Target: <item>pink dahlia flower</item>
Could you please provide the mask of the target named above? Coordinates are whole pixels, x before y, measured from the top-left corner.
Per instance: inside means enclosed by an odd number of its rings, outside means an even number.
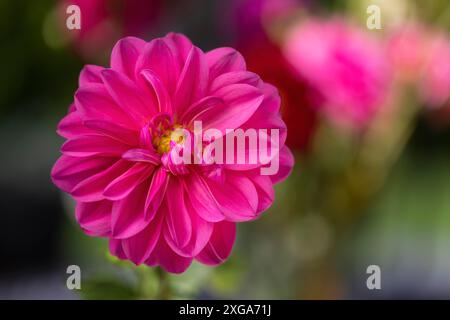
[[[426,29],[424,26],[412,24],[403,27],[397,30],[390,36],[388,49],[389,57],[398,75],[405,81],[417,83],[420,97],[427,107],[437,109],[445,105],[450,100],[450,41],[446,35],[441,33]]]
[[[321,109],[326,117],[335,124],[353,128],[364,128],[374,116],[386,97],[390,77],[389,66],[385,58],[384,48],[374,39],[370,35],[350,26],[340,19],[333,19],[328,21],[312,20],[300,23],[292,28],[285,39],[284,51],[287,58],[294,68],[320,92],[324,99]]]
[[[247,71],[242,55],[230,48],[220,48],[204,53],[181,34],[170,34],[165,37],[146,42],[137,38],[128,37],[119,41],[112,51],[110,68],[88,65],[82,70],[74,102],[58,127],[58,133],[67,140],[61,148],[62,154],[52,169],[52,179],[56,185],[76,199],[76,218],[82,229],[90,236],[109,237],[111,253],[121,259],[128,259],[137,264],[158,265],[170,272],[179,273],[187,269],[193,259],[208,265],[219,265],[229,256],[235,239],[236,223],[255,219],[272,204],[274,197],[273,185],[288,176],[293,165],[293,157],[285,146],[286,128],[279,114],[280,100],[277,90],[264,82],[255,74]],[[201,121],[204,128],[215,128],[220,134],[214,141],[225,140],[229,134],[226,129],[276,129],[279,133],[279,152],[270,156],[279,158],[279,170],[274,175],[263,175],[261,169],[268,164],[259,159],[254,163],[233,164],[203,161],[190,164],[174,162],[170,154],[180,146],[185,150],[184,136],[173,135],[180,128],[192,135],[195,121]],[[245,154],[249,154],[253,146],[246,146]]]

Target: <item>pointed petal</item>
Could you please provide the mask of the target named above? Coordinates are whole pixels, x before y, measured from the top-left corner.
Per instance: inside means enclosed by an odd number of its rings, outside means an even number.
[[[148,179],[138,186],[126,197],[120,200],[114,202],[112,213],[112,237],[119,239],[124,239],[135,235],[144,229],[148,225],[149,221],[145,215],[145,203],[149,186]]]
[[[135,37],[125,37],[117,42],[112,51],[111,56],[111,68],[119,72],[126,74],[130,79],[134,79],[134,73],[136,62],[146,43],[142,40]]]
[[[127,258],[123,250],[122,244],[122,240],[110,238],[109,241],[109,249],[111,254],[122,260],[128,259]]]
[[[171,100],[169,95],[163,83],[159,78],[156,73],[151,70],[146,69],[142,71],[140,75],[145,80],[147,84],[151,89],[152,94],[155,96],[157,102],[156,103],[158,107],[158,112],[172,114],[172,109]]]
[[[117,200],[122,199],[127,196],[134,190],[134,188],[147,178],[148,178],[154,169],[154,166],[143,163],[136,163],[134,165],[121,175],[108,184],[104,190],[103,195],[106,198],[110,200]]]
[[[185,36],[181,34],[177,33],[170,33],[165,37],[163,39],[164,41],[170,49],[178,70],[181,72],[184,66],[190,51],[193,46],[190,40]]]
[[[96,158],[81,158],[62,155],[56,162],[53,167],[51,173],[51,177],[54,184],[64,191],[70,193],[73,188],[82,181],[104,170],[112,165],[116,161],[111,158],[94,157]]]
[[[184,112],[185,109],[205,96],[208,83],[208,71],[206,62],[204,58],[204,54],[198,47],[192,47],[178,81],[177,87],[173,99],[173,107],[175,112],[180,115]]]
[[[153,219],[161,205],[165,196],[169,181],[169,177],[166,171],[161,165],[154,173],[150,184],[146,200],[145,201],[145,212],[146,218],[150,221]]]
[[[101,120],[85,120],[84,124],[90,131],[102,134],[110,137],[123,143],[133,146],[139,144],[139,132],[130,129],[117,124]]]
[[[190,202],[189,199],[185,198],[185,202],[187,210],[191,219],[192,225],[192,235],[190,240],[184,248],[179,248],[173,240],[169,233],[165,230],[166,232],[164,233],[165,239],[173,251],[179,255],[185,257],[195,257],[205,247],[209,240],[211,236],[213,228],[214,223],[208,222],[198,216],[195,209]]]
[[[103,81],[107,90],[116,103],[121,107],[123,111],[128,113],[135,121],[141,125],[145,125],[148,121],[156,112],[156,106],[148,102],[152,101],[151,97],[147,94],[131,80],[117,71],[110,69],[106,69],[101,72]]]
[[[225,73],[236,71],[245,71],[246,67],[245,60],[239,52],[232,48],[222,47],[223,48],[218,48],[208,52],[205,55],[208,65],[210,73],[210,79],[214,79],[221,75]]]
[[[284,146],[280,151],[279,160],[279,170],[277,174],[269,176],[274,184],[277,183],[281,182],[284,180],[291,174],[295,161],[294,157],[292,153],[288,147]]]
[[[179,75],[179,67],[175,62],[174,58],[170,49],[163,39],[154,39],[146,45],[141,56],[139,58],[136,65],[136,78],[144,70],[150,70],[156,74],[167,90],[169,94],[173,93],[175,89],[178,73]]]
[[[177,274],[182,273],[189,267],[192,262],[193,258],[188,258],[182,257],[176,254],[167,244],[161,235],[160,239],[158,243],[157,248],[155,248],[156,254],[156,261],[165,271]],[[151,259],[146,261],[147,264],[155,263],[155,259]]]
[[[172,238],[175,245],[179,248],[186,246],[190,239],[192,234],[192,224],[191,219],[185,205],[185,193],[181,181],[177,178],[173,178],[169,180],[168,193],[175,196],[170,196],[166,195],[166,203],[168,211],[165,219],[166,223],[164,232],[166,232]]]
[[[227,259],[230,254],[235,240],[236,234],[236,224],[232,222],[223,221],[214,224],[214,229],[211,238],[209,242],[201,252],[201,253],[196,256],[195,259],[204,264],[214,266],[223,263]]]
[[[101,77],[101,72],[104,68],[99,66],[93,65],[85,65],[81,71],[80,73],[79,80],[79,85],[80,87],[93,83],[100,83],[102,82]]]
[[[230,171],[226,174],[225,182],[218,182],[211,179],[205,179],[211,194],[219,208],[228,220],[233,221],[246,221],[255,219],[257,217],[258,199],[258,195],[255,187],[250,179],[240,174],[235,174]]]
[[[141,128],[130,117],[127,113],[122,110],[114,101],[109,94],[103,84],[90,84],[89,86],[85,86],[77,90],[75,94],[75,104],[77,111],[79,111],[84,121],[85,120],[97,120],[108,121],[112,123],[120,124],[128,128]]]
[[[137,234],[129,238],[123,240],[122,245],[123,245],[123,249],[126,255],[131,261],[137,265],[141,264],[147,259],[154,249],[157,243],[161,233],[162,220],[162,215],[157,216],[153,221],[149,223],[147,227]]]
[[[180,118],[181,122],[189,125],[193,125],[193,122],[200,119],[204,115],[212,112],[216,112],[224,107],[224,101],[220,98],[213,96],[208,96],[203,98],[186,109],[186,110]]]
[[[218,129],[224,132],[227,129],[233,129],[238,128],[250,118],[259,107],[264,98],[262,92],[258,89],[249,85],[243,84],[238,84],[225,87],[216,92],[217,96],[223,99],[225,103],[225,107],[217,106],[215,112],[208,112],[197,118],[203,121],[203,125],[204,129],[213,128]]]
[[[185,184],[185,188],[188,192],[189,199],[196,211],[199,216],[206,221],[213,222],[223,221],[225,217],[217,205],[214,199],[208,186],[202,177],[194,172],[190,176],[186,178]]]
[[[61,150],[63,154],[75,157],[86,157],[94,155],[99,156],[99,155],[106,156],[113,156],[120,157],[123,153],[129,149],[129,145],[124,144],[118,141],[106,136],[98,135],[84,135],[68,140],[62,145]]]
[[[258,195],[258,207],[257,212],[260,213],[268,209],[273,203],[275,196],[274,187],[273,189],[273,184],[269,176],[263,176],[258,173],[250,177],[256,188]]]
[[[234,84],[247,84],[258,88],[262,85],[262,81],[258,75],[254,73],[247,71],[236,71],[232,72],[225,73],[212,80],[210,87],[210,94],[214,94],[218,90],[224,87]]]
[[[136,148],[135,149],[131,149],[125,152],[122,156],[122,158],[129,161],[140,162],[146,162],[155,165],[161,164],[160,155],[153,151],[148,149],[144,149]]]
[[[61,136],[68,139],[76,137],[81,135],[90,134],[96,132],[88,128],[83,124],[81,116],[79,112],[75,111],[67,114],[59,123],[57,129],[57,133]]]
[[[82,181],[73,188],[70,193],[76,200],[86,202],[90,202],[102,200],[105,198],[103,195],[104,190],[108,184],[126,171],[131,166],[128,162],[124,160],[119,160],[110,167],[105,170],[98,173]]]
[[[81,227],[90,235],[95,236],[104,237],[110,235],[111,227],[111,221],[112,201],[102,200],[101,201],[85,203],[81,202],[77,203],[75,212],[76,218]]]

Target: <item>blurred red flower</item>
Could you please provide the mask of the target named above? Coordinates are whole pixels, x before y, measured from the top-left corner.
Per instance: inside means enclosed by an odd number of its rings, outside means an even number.
[[[107,54],[118,39],[125,36],[142,36],[149,32],[156,22],[161,12],[163,2],[159,0],[61,0],[59,9],[61,20],[64,30],[66,30],[65,23],[68,16],[66,12],[67,7],[71,5],[76,5],[80,8],[81,14],[81,29],[67,31],[66,34],[71,40],[75,48],[84,58],[91,59]]]

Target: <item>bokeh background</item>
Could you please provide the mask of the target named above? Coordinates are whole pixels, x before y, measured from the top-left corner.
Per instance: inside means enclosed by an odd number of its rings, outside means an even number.
[[[170,287],[171,298],[359,299],[402,298],[450,298],[450,4],[445,0],[373,0],[369,1],[245,0],[216,1],[206,0],[86,0],[0,1],[0,299],[43,299],[140,298],[153,297],[162,285]],[[245,56],[248,68],[280,89],[283,116],[288,126],[288,144],[296,155],[296,165],[290,179],[277,186],[275,204],[258,221],[239,225],[237,243],[229,260],[218,268],[209,268],[196,263],[183,275],[162,277],[155,270],[116,261],[108,255],[106,241],[85,236],[73,218],[73,202],[50,183],[50,170],[58,156],[62,139],[55,134],[56,125],[66,112],[77,86],[78,74],[85,63],[108,66],[108,55],[115,42],[123,36],[134,35],[148,40],[171,31],[182,32],[204,51],[220,46],[234,46]],[[66,288],[66,267],[73,263],[82,269],[82,289],[71,291]],[[82,17],[82,30],[67,30],[65,9],[71,4],[80,5]],[[377,264],[381,269],[381,290],[368,290],[366,267]],[[375,4],[381,10],[381,29],[367,28],[367,6]]]

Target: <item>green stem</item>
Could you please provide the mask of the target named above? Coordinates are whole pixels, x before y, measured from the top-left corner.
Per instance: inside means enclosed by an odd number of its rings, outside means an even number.
[[[170,284],[167,273],[161,268],[159,266],[156,270],[156,273],[159,281],[159,285],[158,290],[155,297],[156,299],[165,300],[170,299],[172,295],[171,285]]]

